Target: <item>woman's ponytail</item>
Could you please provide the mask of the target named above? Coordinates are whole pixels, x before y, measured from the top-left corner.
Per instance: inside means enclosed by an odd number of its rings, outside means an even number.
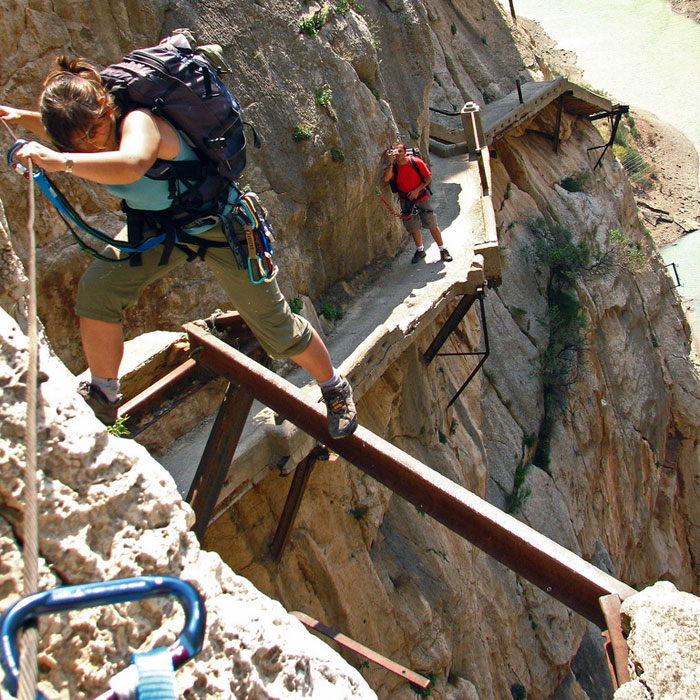
[[[66,151],[74,150],[71,141],[76,132],[87,132],[97,120],[114,108],[113,98],[105,88],[98,70],[82,57],[69,58],[64,55],[56,57],[54,69],[47,75],[40,101],[40,110],[41,120],[47,132],[59,150]]]

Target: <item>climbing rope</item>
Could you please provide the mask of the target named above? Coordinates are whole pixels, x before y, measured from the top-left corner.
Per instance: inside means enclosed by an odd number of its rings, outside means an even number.
[[[22,551],[23,573],[23,592],[25,596],[35,593],[38,589],[38,519],[36,457],[37,453],[36,424],[38,360],[36,286],[35,217],[35,198],[32,160],[29,160],[28,175],[28,215],[27,222],[28,244],[28,257],[27,270],[29,283],[28,306],[28,364],[26,376],[25,465],[23,477],[25,508],[23,523],[23,544]],[[34,625],[29,625],[24,630],[21,641],[20,675],[17,700],[34,700],[36,696],[36,684],[38,676],[38,628]],[[15,134],[4,120],[0,120],[15,141]]]
[[[28,262],[27,269],[29,281],[28,308],[28,362],[26,386],[26,413],[25,432],[26,460],[24,472],[24,491],[25,511],[23,521],[23,547],[22,551],[23,571],[23,592],[25,596],[35,593],[38,589],[38,515],[37,492],[37,434],[36,427],[38,360],[36,282],[36,259],[34,226],[35,208],[33,165],[30,159],[28,166],[28,217],[27,222],[28,244]],[[18,694],[18,700],[32,700],[36,697],[38,641],[38,630],[35,624],[26,628],[21,640],[20,675]]]
[[[392,214],[398,218],[405,220],[410,219],[413,214],[405,215],[401,213],[396,211],[392,206],[390,202],[381,194],[377,188],[374,192],[380,197],[382,201]]]

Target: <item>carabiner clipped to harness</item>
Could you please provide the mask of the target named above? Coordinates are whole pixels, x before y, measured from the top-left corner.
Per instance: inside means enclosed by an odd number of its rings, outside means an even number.
[[[278,271],[278,267],[272,262],[274,234],[272,228],[267,219],[263,207],[255,193],[249,193],[239,198],[235,206],[235,213],[245,232],[247,256],[247,265],[250,279],[253,284],[259,284],[273,281]]]
[[[202,648],[206,622],[206,612],[202,597],[191,584],[171,576],[142,576],[109,581],[63,587],[26,596],[7,609],[0,618],[0,663],[5,674],[5,687],[12,695],[16,695],[19,678],[19,656],[17,642],[18,633],[27,624],[36,624],[38,616],[167,595],[175,596],[183,609],[186,619],[182,632],[173,645],[132,656],[134,664],[115,676],[110,684],[113,690],[101,694],[97,700],[120,700],[129,696],[127,691],[114,689],[118,684],[122,688],[138,683],[140,698],[177,697],[164,692],[163,688],[174,687],[174,671],[196,655]],[[149,694],[155,686],[160,686],[159,694]],[[37,691],[37,700],[46,700],[44,696]],[[119,684],[113,682],[121,677]]]

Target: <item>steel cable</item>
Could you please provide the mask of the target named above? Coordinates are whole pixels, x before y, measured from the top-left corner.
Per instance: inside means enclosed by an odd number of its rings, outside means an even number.
[[[25,465],[24,472],[24,495],[25,509],[23,521],[23,546],[22,550],[23,572],[23,595],[27,596],[38,591],[38,514],[37,491],[37,431],[36,427],[38,362],[36,285],[36,260],[34,227],[35,211],[33,165],[30,159],[28,166],[28,218],[27,222],[28,242],[28,262],[27,269],[29,281],[28,310],[28,364],[26,377]],[[38,630],[36,625],[28,625],[22,633],[20,648],[20,673],[17,700],[35,700],[38,674]]]

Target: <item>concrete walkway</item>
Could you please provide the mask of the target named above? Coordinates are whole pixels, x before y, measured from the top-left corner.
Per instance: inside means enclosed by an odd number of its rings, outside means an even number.
[[[458,295],[472,292],[483,279],[483,266],[475,255],[475,247],[484,246],[498,249],[490,199],[481,197],[481,187],[477,164],[468,160],[467,156],[444,158],[433,156],[431,164],[433,176],[433,200],[445,243],[455,260],[444,264],[429,232],[425,231],[426,259],[415,265],[410,262],[414,249],[410,236],[406,235],[407,246],[379,276],[347,306],[343,318],[326,340],[333,362],[351,380],[357,401],[385,370],[415,339],[420,331],[448,306],[451,311]],[[255,403],[223,488],[215,517],[273,469],[292,470],[315,446],[315,440],[286,421],[276,426],[272,410]],[[213,415],[190,433],[177,440],[160,460],[175,479],[182,494],[186,493],[199,461],[214,420]],[[307,393],[309,402],[316,402],[320,397],[320,390],[304,371],[296,370],[286,378]]]

